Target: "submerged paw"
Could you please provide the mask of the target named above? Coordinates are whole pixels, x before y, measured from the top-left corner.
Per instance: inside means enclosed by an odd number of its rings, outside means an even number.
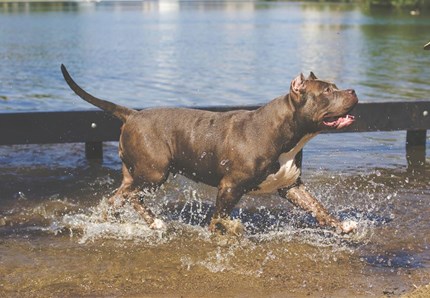
[[[215,219],[212,219],[210,226],[210,230],[215,233],[217,233],[223,235],[240,236],[244,234],[244,227],[240,220],[236,219],[234,220],[227,218],[219,218]]]

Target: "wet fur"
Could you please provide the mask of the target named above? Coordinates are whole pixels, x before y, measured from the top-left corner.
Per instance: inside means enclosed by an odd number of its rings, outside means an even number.
[[[73,91],[83,99],[100,108],[111,113],[123,121],[119,145],[119,154],[123,163],[123,182],[110,202],[118,198],[123,202],[128,199],[145,220],[154,228],[158,228],[159,224],[151,210],[141,203],[138,193],[141,188],[156,189],[167,180],[169,173],[180,173],[192,179],[218,188],[215,211],[210,229],[217,230],[229,217],[230,213],[243,194],[251,192],[258,193],[278,191],[280,195],[313,214],[321,225],[329,225],[343,232],[349,232],[311,195],[306,191],[300,179],[300,170],[296,161],[296,155],[309,139],[325,128],[323,124],[325,117],[342,116],[353,108],[357,102],[357,98],[353,90],[338,90],[334,84],[317,79],[313,73],[306,79],[301,75],[291,82],[290,93],[274,99],[257,110],[247,111],[214,112],[181,108],[159,108],[136,111],[92,96],[76,84],[62,64],[61,68],[65,79]]]

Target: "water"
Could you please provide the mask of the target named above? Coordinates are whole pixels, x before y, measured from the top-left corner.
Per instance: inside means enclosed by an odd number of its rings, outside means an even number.
[[[171,178],[160,192],[145,200],[167,224],[166,231],[150,231],[127,205],[119,219],[107,215],[106,199],[121,182],[120,164],[115,143],[105,143],[105,160],[100,164],[85,161],[83,144],[10,146],[0,146],[0,296],[164,295],[285,296],[365,296],[398,295],[430,281],[429,213],[430,209],[429,161],[421,172],[406,166],[405,132],[321,135],[305,146],[303,178],[309,189],[339,218],[357,220],[359,228],[355,235],[340,236],[318,226],[312,217],[275,196],[247,196],[233,213],[247,228],[243,238],[212,236],[206,228],[214,204],[215,190],[179,177]],[[334,81],[342,88],[355,88],[361,101],[391,101],[429,99],[430,55],[421,48],[429,39],[430,19],[426,11],[415,17],[406,12],[370,10],[354,6],[301,3],[245,2],[159,2],[28,4],[0,4],[0,111],[5,112],[88,109],[92,107],[72,94],[60,76],[59,65],[64,63],[79,83],[94,94],[131,107],[233,105],[262,103],[288,91],[290,81],[299,73],[313,71],[321,78]]]

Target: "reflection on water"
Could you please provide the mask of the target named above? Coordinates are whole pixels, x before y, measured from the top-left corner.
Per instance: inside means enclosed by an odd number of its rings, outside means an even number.
[[[0,147],[0,296],[139,296],[143,295],[228,296],[296,295],[301,296],[364,296],[399,295],[414,286],[430,282],[429,212],[430,202],[428,163],[419,171],[409,170],[405,156],[405,132],[381,133],[320,135],[308,144],[304,153],[304,179],[310,189],[337,217],[359,221],[357,234],[340,236],[318,226],[312,217],[275,196],[245,196],[233,214],[244,222],[247,230],[243,238],[215,237],[208,232],[207,224],[214,205],[215,189],[194,183],[180,177],[170,180],[160,192],[145,200],[167,224],[166,231],[151,231],[127,205],[119,218],[110,216],[105,200],[121,182],[120,164],[115,143],[106,144],[103,164],[89,163],[84,159],[84,144]],[[348,5],[260,2],[145,1],[129,3],[99,2],[42,4],[38,3],[0,3],[0,110],[13,111],[88,109],[88,105],[74,96],[62,80],[58,66],[64,62],[79,82],[94,94],[129,106],[142,107],[160,105],[229,105],[262,103],[289,90],[289,81],[299,73],[313,70],[319,77],[335,81],[339,87],[354,87],[362,101],[427,99],[430,57],[422,49],[430,31],[430,20],[425,12],[416,17],[401,13],[371,11]]]

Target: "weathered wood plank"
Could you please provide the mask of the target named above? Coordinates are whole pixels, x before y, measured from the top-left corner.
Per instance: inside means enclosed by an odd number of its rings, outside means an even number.
[[[101,142],[86,142],[85,145],[85,154],[87,159],[92,160],[98,159],[102,160],[103,158],[103,143]]]
[[[392,102],[370,103],[362,103],[357,105],[353,112],[353,113],[357,118],[355,124],[342,131],[345,132],[360,132],[383,131],[414,130],[425,130],[430,129],[430,101],[415,101],[413,102]]]
[[[71,112],[46,112],[22,113],[0,114],[0,145],[23,144],[62,143],[116,141],[119,137],[121,121],[102,111],[73,111]]]
[[[88,111],[48,112],[14,113],[0,113],[0,145],[57,143],[90,142],[117,141],[119,137],[121,122],[109,114],[102,111],[92,110]],[[353,126],[339,132],[362,132],[408,130],[425,130],[430,129],[430,101],[421,101],[417,102],[395,102],[373,103],[359,103],[353,112],[357,119]],[[227,106],[225,107],[203,107],[198,109],[217,111],[224,111],[242,109],[253,110],[260,106]]]

